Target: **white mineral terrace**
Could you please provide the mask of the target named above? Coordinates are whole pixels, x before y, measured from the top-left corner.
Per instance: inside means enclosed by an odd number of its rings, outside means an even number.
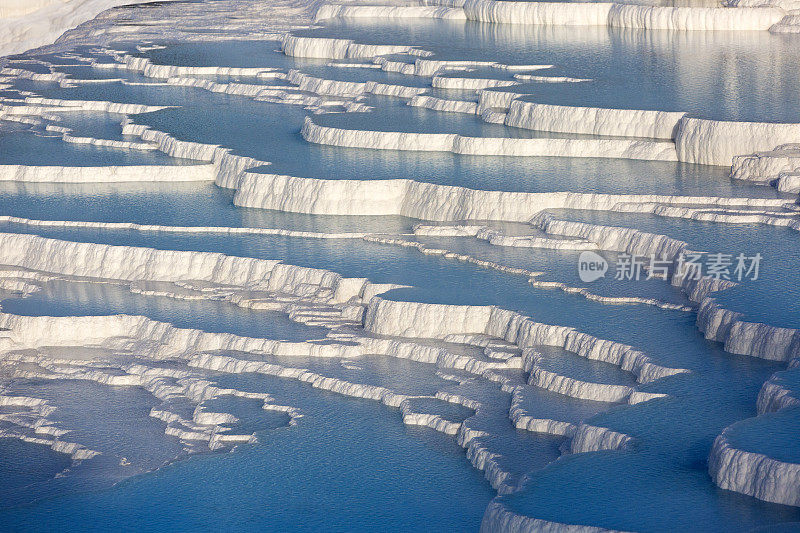
[[[800,425],[800,342],[792,268],[800,232],[800,126],[795,100],[767,106],[799,79],[783,53],[800,44],[800,1],[731,0],[720,5],[698,2],[533,2],[489,0],[386,0],[382,1],[228,0],[125,6],[117,0],[11,0],[0,8],[0,443],[49,453],[70,465],[22,488],[76,485],[79,493],[105,475],[109,494],[188,454],[227,451],[237,460],[300,430],[313,435],[317,407],[334,399],[376,409],[404,432],[400,439],[419,439],[422,431],[456,444],[465,468],[480,470],[486,496],[473,526],[487,532],[684,529],[751,530],[800,522],[800,457],[794,432]],[[688,274],[676,268],[688,253],[704,257],[732,244],[748,249],[767,245],[764,279]],[[118,429],[86,401],[94,395],[141,394],[140,417]],[[632,283],[613,275],[614,262],[633,256],[669,265],[663,274]],[[664,96],[608,99],[603,91],[653,81],[620,79],[630,75],[665,80]],[[714,49],[731,74],[723,80],[707,80],[700,60],[687,67],[675,57]],[[360,500],[306,493],[280,496],[313,508],[320,497],[359,513]],[[575,275],[584,254],[612,269],[597,284]],[[641,494],[665,514],[647,517]],[[0,520],[28,507],[0,507]],[[736,492],[737,512],[731,511],[725,491]],[[428,465],[401,465],[417,477]],[[286,398],[281,386],[303,394]]]

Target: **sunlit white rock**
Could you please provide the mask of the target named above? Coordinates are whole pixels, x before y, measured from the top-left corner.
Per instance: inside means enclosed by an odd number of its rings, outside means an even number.
[[[367,18],[428,18],[450,20],[465,20],[466,16],[462,10],[439,6],[416,6],[412,5],[404,6],[374,5],[349,5],[323,4],[315,15],[315,21],[336,18],[350,19]]]
[[[13,165],[0,165],[0,181],[38,182],[87,183],[120,182],[169,182],[214,181],[214,165],[200,164],[202,165],[169,165],[151,166],[145,165],[89,167],[39,166]]]
[[[745,8],[691,7],[675,7],[614,4],[610,10],[608,18],[608,25],[614,27],[649,30],[702,31],[765,31],[781,20],[785,13],[782,9],[769,7]]]
[[[349,39],[310,37],[302,37],[289,34],[284,37],[282,44],[282,50],[286,55],[294,57],[340,59],[351,58],[370,58],[382,55],[405,53],[421,53],[412,46],[398,45],[371,45],[356,43]]]
[[[303,138],[312,143],[334,146],[383,150],[422,151],[446,151],[467,155],[488,155],[530,157],[591,157],[637,159],[663,161],[677,161],[677,156],[674,143],[660,142],[645,140],[565,138],[501,138],[469,137],[448,133],[416,133],[389,131],[352,130],[318,125],[307,117],[301,131]]]
[[[451,100],[430,96],[420,96],[412,97],[412,99],[408,104],[415,107],[422,107],[438,111],[453,112],[460,113],[473,114],[477,114],[477,103],[473,102],[456,100]]]
[[[685,162],[710,165],[728,166],[732,164],[736,156],[770,150],[781,145],[796,142],[800,139],[800,124],[786,124],[718,121],[693,118],[685,118],[680,122],[676,138],[676,144],[679,160]]]
[[[673,139],[678,123],[685,114],[680,112],[651,111],[647,110],[610,109],[541,104],[514,99],[510,104],[507,118],[505,123],[509,126],[535,130],[581,134],[650,138]]]
[[[715,440],[709,455],[709,472],[715,483],[721,488],[750,495],[765,501],[796,506],[800,505],[800,464],[780,461],[763,454],[738,449],[731,443],[728,434],[731,428],[727,428]]]
[[[464,4],[463,8],[469,20],[494,23],[545,25],[590,26],[606,26],[612,3],[527,2],[498,1],[490,0],[467,0]]]

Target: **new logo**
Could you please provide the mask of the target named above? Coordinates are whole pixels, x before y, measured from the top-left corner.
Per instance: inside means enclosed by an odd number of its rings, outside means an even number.
[[[580,280],[587,283],[595,281],[605,276],[608,269],[608,263],[605,258],[594,252],[590,251],[585,251],[580,254],[578,264],[578,273]]]

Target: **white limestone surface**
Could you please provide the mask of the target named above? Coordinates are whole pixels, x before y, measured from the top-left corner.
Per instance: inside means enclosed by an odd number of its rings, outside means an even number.
[[[686,113],[642,110],[612,109],[541,104],[516,99],[511,102],[505,124],[510,126],[534,130],[582,134],[648,138],[673,139],[679,122]]]
[[[780,145],[800,142],[800,124],[763,123],[720,121],[695,118],[685,118],[680,121],[675,141],[679,160],[685,162],[708,165],[729,166],[733,163],[736,156],[771,150]]]
[[[800,506],[800,464],[781,461],[763,454],[739,449],[730,441],[729,432],[734,428],[728,427],[715,440],[709,455],[709,473],[717,485],[721,488],[749,495],[765,501],[787,505]]]
[[[197,165],[141,165],[119,166],[84,167],[44,166],[10,165],[0,165],[0,181],[32,182],[89,183],[134,182],[181,182],[214,181],[214,166],[209,164]]]

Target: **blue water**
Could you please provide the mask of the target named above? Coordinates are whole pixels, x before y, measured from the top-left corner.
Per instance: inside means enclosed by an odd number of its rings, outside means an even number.
[[[800,75],[794,56],[800,38],[796,35],[761,32],[695,32],[637,31],[600,27],[558,27],[400,19],[390,21],[326,20],[324,30],[304,31],[295,34],[337,37],[346,36],[362,43],[412,44],[434,52],[437,59],[472,59],[497,61],[509,64],[554,65],[571,77],[593,79],[590,83],[532,84],[522,92],[530,92],[532,101],[568,105],[684,111],[700,117],[726,120],[798,122],[800,118],[795,91]]]
[[[593,361],[576,355],[561,348],[540,346],[536,348],[541,354],[537,367],[582,381],[588,381],[597,383],[634,386],[635,380],[633,375],[620,369],[618,366],[600,361]]]
[[[404,429],[398,417],[373,402],[347,399],[331,394],[312,392],[308,386],[267,377],[231,376],[227,385],[246,383],[302,408],[307,415],[294,428],[262,433],[258,446],[243,446],[235,453],[219,456],[197,456],[162,469],[150,475],[134,478],[105,491],[74,495],[0,513],[3,528],[19,531],[41,531],[76,526],[83,530],[101,531],[126,528],[135,523],[138,530],[161,531],[165,529],[187,531],[200,529],[231,530],[367,531],[378,528],[390,531],[433,529],[444,531],[476,530],[492,493],[482,476],[464,461],[462,449],[426,429]]]
[[[172,43],[164,48],[140,52],[129,49],[134,56],[150,58],[154,64],[188,66],[260,67],[290,68],[295,61],[280,52],[281,42],[276,40],[258,40],[254,41],[236,40],[236,41]],[[321,60],[311,62],[321,63]]]
[[[254,104],[238,98],[198,91],[194,96],[198,105],[164,110],[134,117],[135,122],[168,132],[180,139],[222,145],[241,155],[249,155],[273,163],[261,171],[308,177],[343,179],[377,179],[412,178],[421,181],[482,189],[533,192],[565,191],[656,194],[689,194],[732,196],[775,196],[774,188],[744,186],[729,180],[724,170],[683,164],[618,160],[551,158],[522,158],[462,156],[446,153],[414,153],[329,147],[306,143],[299,134],[305,114],[301,109],[271,104]],[[371,114],[335,115],[315,117],[315,121],[328,125],[356,128],[419,131],[426,129],[418,124],[421,118],[440,123],[439,131],[506,136],[530,136],[534,133],[479,122],[479,118],[456,114],[446,114],[392,103],[393,113],[375,125]],[[204,111],[211,105],[225,107],[223,116],[210,116]],[[447,124],[462,124],[457,130]],[[392,99],[375,97],[388,103]]]
[[[692,372],[640,385],[630,372],[553,347],[541,347],[541,368],[580,380],[629,386],[670,396],[633,406],[580,400],[528,385],[525,371],[503,370],[528,415],[576,424],[586,423],[631,435],[629,449],[561,456],[569,438],[517,430],[509,421],[510,394],[496,383],[462,371],[374,354],[344,360],[224,352],[219,355],[307,369],[325,376],[427,397],[446,390],[481,402],[477,411],[428,397],[409,400],[412,407],[487,433],[478,439],[521,489],[499,499],[515,512],[557,522],[646,531],[695,530],[743,531],[800,519],[800,510],[717,489],[706,472],[710,443],[728,426],[739,447],[797,463],[797,410],[756,417],[756,398],[763,383],[786,365],[728,353],[697,331],[695,313],[638,305],[607,305],[557,290],[532,287],[527,278],[401,247],[359,240],[54,228],[2,223],[0,230],[74,241],[226,253],[332,270],[346,276],[411,286],[384,295],[398,301],[496,306],[636,347],[656,363]],[[70,430],[68,437],[104,453],[53,478],[71,464],[42,445],[0,439],[0,491],[0,529],[12,531],[89,530],[314,530],[339,531],[476,530],[495,492],[452,437],[402,424],[400,409],[322,391],[288,378],[191,370],[217,386],[273,395],[272,403],[298,408],[304,414],[290,425],[288,414],[262,410],[260,401],[227,395],[201,403],[206,410],[236,414],[231,430],[257,434],[258,442],[222,452],[190,455],[149,411],[162,401],[137,387],[108,387],[91,382],[0,377],[9,393],[46,398],[59,407],[49,417]],[[643,33],[594,28],[554,28],[416,20],[410,21],[332,21],[297,34],[353,38],[358,42],[417,45],[444,59],[474,59],[555,65],[537,74],[592,78],[581,84],[528,84],[513,88],[533,101],[557,104],[685,111],[697,116],[730,120],[799,121],[797,49],[800,37],[765,33]],[[486,190],[537,192],[564,191],[794,198],[769,188],[730,181],[727,169],[672,163],[593,159],[480,157],[325,147],[306,143],[298,133],[310,110],[187,88],[109,83],[63,88],[56,84],[17,79],[13,87],[49,97],[178,106],[130,118],[184,140],[217,144],[273,164],[255,170],[307,177],[369,180],[401,177]],[[29,218],[197,226],[267,227],[325,232],[358,231],[406,235],[416,220],[392,216],[358,217],[311,216],[234,207],[232,193],[210,183],[69,185],[0,183],[0,214]],[[283,313],[246,310],[222,301],[185,301],[133,294],[124,286],[60,280],[25,298],[5,294],[0,304],[6,313],[55,316],[137,314],[185,328],[295,341],[322,338],[329,330],[296,323]],[[725,225],[641,215],[568,211],[556,216],[671,235],[702,251],[764,253],[762,279],[719,294],[720,304],[771,324],[798,328],[797,232],[759,225]],[[113,46],[161,64],[291,68],[330,79],[425,86],[430,80],[283,56],[276,40],[166,43],[166,48],[139,52],[131,42]],[[645,297],[687,305],[679,291],[660,281],[580,283],[576,269],[578,252],[498,247],[470,238],[404,237],[426,245],[543,273],[539,279],[587,287],[600,295]],[[316,123],[347,128],[512,137],[548,135],[484,123],[477,117],[408,107],[405,100],[367,95],[372,112],[312,115]],[[42,128],[1,123],[0,164],[100,165],[187,164],[160,153],[90,148],[43,135]],[[81,135],[121,139],[120,114],[74,113],[57,122]],[[71,65],[74,61],[41,54],[71,76],[154,82],[135,73]],[[449,350],[487,360],[479,347],[428,341]],[[509,78],[508,72],[478,69],[462,76]],[[81,46],[80,54],[111,62],[109,54]],[[174,408],[190,418],[195,404],[182,399]],[[218,81],[273,84],[272,80],[221,77]],[[124,362],[156,364],[134,353],[120,356]],[[166,368],[187,369],[177,358],[156,362]],[[509,231],[537,233],[530,227],[494,224]],[[461,91],[433,91],[464,99],[476,98]],[[618,254],[602,253],[612,265]]]
[[[63,142],[59,136],[52,135],[44,136],[31,132],[0,132],[0,163],[11,165],[72,166],[140,165],[165,165],[187,163],[179,159],[172,158],[162,153],[153,151],[142,151],[130,152],[109,148]]]
[[[15,231],[68,240],[183,250],[212,251],[234,255],[273,259],[279,257],[289,264],[329,269],[348,277],[366,277],[375,282],[409,285],[413,288],[393,290],[388,296],[403,300],[450,304],[493,305],[521,312],[545,323],[569,325],[600,336],[640,346],[667,365],[707,366],[709,345],[694,326],[694,314],[656,309],[649,306],[606,305],[557,291],[533,288],[524,277],[490,270],[436,256],[426,256],[413,249],[393,247],[357,240],[344,241],[260,236],[255,237],[184,234],[156,234],[155,238],[145,233],[134,232],[35,228],[19,226]]]
[[[621,429],[643,438],[645,432],[659,444],[667,434],[678,450],[669,453],[685,455],[687,445],[694,477],[713,500],[713,487],[708,484],[702,464],[711,441],[729,423],[753,415],[758,387],[777,369],[775,364],[724,354],[718,346],[703,340],[695,328],[693,314],[662,311],[640,306],[606,306],[557,292],[533,290],[524,280],[400,248],[389,248],[359,241],[338,245],[334,242],[309,240],[280,238],[254,239],[242,248],[232,239],[190,235],[152,236],[119,232],[87,232],[83,239],[75,230],[37,231],[47,236],[121,244],[135,244],[177,249],[198,249],[267,257],[284,257],[288,262],[333,269],[350,276],[366,276],[376,281],[388,281],[414,285],[413,289],[393,291],[392,297],[422,301],[450,303],[493,304],[521,311],[545,322],[573,325],[585,331],[641,347],[659,363],[691,368],[698,373],[688,380],[683,378],[667,380],[644,387],[655,392],[675,391],[682,399],[675,412],[647,404],[648,411],[641,407],[619,410]],[[729,388],[731,374],[748,377],[748,385]],[[555,458],[540,451],[538,457],[547,458],[544,464],[531,455],[532,466],[540,467]],[[688,411],[693,413],[695,424],[687,425],[684,419]],[[471,291],[460,290],[467,284]],[[661,425],[652,425],[657,418]],[[365,257],[375,258],[364,262]]]
[[[0,300],[3,311],[7,313],[30,316],[92,316],[125,314],[145,316],[153,320],[170,323],[179,328],[199,329],[204,331],[231,333],[247,337],[287,340],[302,340],[324,337],[327,332],[324,328],[307,326],[291,321],[282,313],[249,310],[224,302],[208,300],[180,300],[172,298],[133,294],[127,286],[53,281],[46,284],[42,290],[24,299],[12,298]]]
[[[565,191],[740,196],[774,196],[774,189],[747,186],[729,181],[725,170],[674,163],[590,159],[479,157],[440,153],[411,153],[329,147],[309,144],[302,140],[298,132],[307,113],[298,107],[261,103],[238,97],[209,93],[199,89],[172,87],[146,87],[115,84],[89,85],[64,90],[52,84],[26,81],[45,95],[69,99],[109,99],[113,101],[182,106],[134,117],[134,121],[172,134],[181,139],[224,145],[242,154],[273,162],[265,171],[300,176],[341,179],[381,179],[409,177],[422,181],[484,189],[535,192]],[[415,131],[436,131],[488,136],[554,136],[486,123],[473,116],[437,112],[406,106],[404,101],[385,97],[370,97],[367,102],[379,105],[375,112],[314,117],[316,122],[342,127]],[[334,79],[345,77],[396,75],[363,69],[343,69],[318,65],[300,70]],[[247,56],[229,43],[215,44],[210,48],[221,47],[223,52],[245,61]],[[265,49],[265,64],[282,55]],[[207,114],[208,107],[219,108],[220,114]],[[108,77],[116,77],[117,71],[108,71]],[[110,127],[118,127],[118,118]],[[308,63],[302,60],[295,67]],[[416,84],[420,79],[409,77]]]
[[[730,280],[738,281],[735,271],[735,259],[740,253],[749,258],[758,254],[762,255],[758,272],[743,276],[738,286],[721,293],[717,299],[723,307],[744,313],[748,320],[768,323],[783,327],[800,328],[800,308],[797,303],[800,296],[798,278],[800,271],[800,235],[797,231],[785,228],[754,224],[721,224],[655,216],[651,215],[589,212],[570,212],[565,216],[598,224],[636,228],[647,232],[666,235],[687,242],[692,250],[731,255],[734,263],[729,269]],[[775,242],[783,243],[776,247]]]
[[[732,444],[736,448],[763,454],[780,461],[792,463],[800,462],[800,455],[796,446],[786,446],[787,442],[796,441],[800,426],[796,407],[782,410],[776,413],[769,413],[737,423],[728,434]]]
[[[2,496],[4,501],[11,501],[26,489],[30,490],[31,486],[35,487],[37,482],[50,479],[70,466],[72,462],[69,458],[46,447],[28,443],[11,438],[0,441],[0,471],[3,472],[5,478],[2,487]]]
[[[186,226],[264,227],[326,232],[372,231],[377,232],[402,232],[410,230],[413,220],[393,216],[354,217],[338,216],[314,216],[234,207],[232,201],[233,192],[219,188],[210,183],[184,183],[168,184],[146,183],[94,184],[47,184],[2,182],[0,186],[0,201],[4,214],[33,219],[54,220],[74,220],[104,222],[129,222]]]

